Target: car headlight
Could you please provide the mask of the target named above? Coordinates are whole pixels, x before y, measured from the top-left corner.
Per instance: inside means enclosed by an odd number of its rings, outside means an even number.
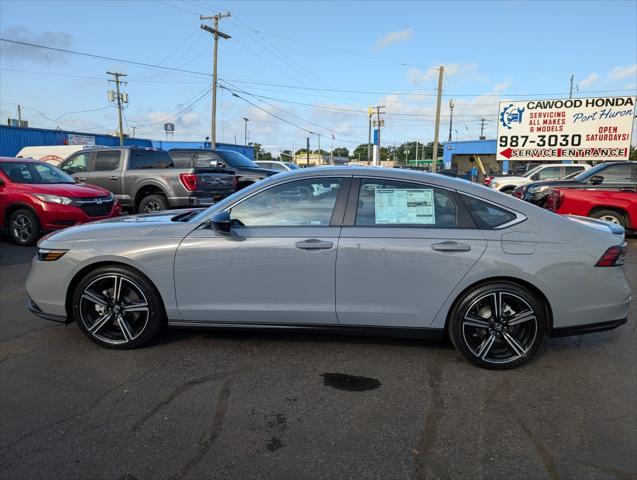
[[[532,194],[537,193],[545,192],[549,190],[549,187],[547,186],[533,186],[528,188],[528,192]]]
[[[37,254],[38,260],[43,261],[55,261],[62,257],[68,250],[56,249],[52,249],[38,248]]]
[[[34,194],[32,195],[44,202],[63,205],[68,205],[73,202],[70,198],[56,195],[48,194]]]

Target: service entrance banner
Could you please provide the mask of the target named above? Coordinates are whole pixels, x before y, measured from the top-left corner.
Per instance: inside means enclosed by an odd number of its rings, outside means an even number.
[[[635,114],[635,97],[605,97],[595,98],[513,101],[500,102],[498,118],[497,160],[540,161],[554,161],[573,160],[582,161],[627,160],[629,155],[632,127]]]

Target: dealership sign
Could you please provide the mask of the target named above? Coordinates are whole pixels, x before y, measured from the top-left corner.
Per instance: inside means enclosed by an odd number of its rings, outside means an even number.
[[[632,129],[635,112],[635,97],[604,97],[602,98],[585,98],[546,100],[506,101],[499,104],[497,144],[497,160],[543,161],[579,160],[583,161],[626,160],[629,156]]]
[[[91,136],[75,134],[68,134],[68,145],[78,145],[95,146],[96,142],[95,141],[95,137]]]

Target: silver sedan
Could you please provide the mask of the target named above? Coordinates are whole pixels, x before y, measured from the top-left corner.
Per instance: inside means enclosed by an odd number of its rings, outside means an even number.
[[[114,219],[71,228],[43,238],[26,284],[31,312],[51,320],[76,321],[84,333],[97,344],[111,348],[131,348],[144,344],[165,327],[223,327],[294,328],[429,337],[448,336],[461,354],[472,363],[486,368],[512,368],[532,359],[545,337],[593,332],[615,328],[626,321],[631,295],[622,267],[625,248],[623,228],[588,219],[562,217],[488,188],[440,175],[377,168],[333,167],[284,173],[259,182],[205,210],[165,212]]]

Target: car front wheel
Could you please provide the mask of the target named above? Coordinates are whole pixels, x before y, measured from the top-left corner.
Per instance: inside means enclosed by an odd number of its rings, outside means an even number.
[[[118,349],[136,348],[154,337],[165,323],[165,316],[161,299],[153,284],[143,275],[128,267],[113,266],[100,268],[93,271],[80,281],[75,290],[72,301],[72,313],[81,329],[92,341],[104,347]]]
[[[470,362],[480,367],[494,369],[510,369],[524,364],[534,356],[542,342],[545,330],[546,316],[542,301],[524,287],[511,283],[500,282],[482,285],[464,294],[453,309],[449,322],[449,334],[458,351]]]
[[[36,215],[31,210],[23,209],[19,209],[12,213],[9,219],[8,228],[8,233],[12,241],[17,244],[25,246],[34,244],[38,240],[40,226]]]

